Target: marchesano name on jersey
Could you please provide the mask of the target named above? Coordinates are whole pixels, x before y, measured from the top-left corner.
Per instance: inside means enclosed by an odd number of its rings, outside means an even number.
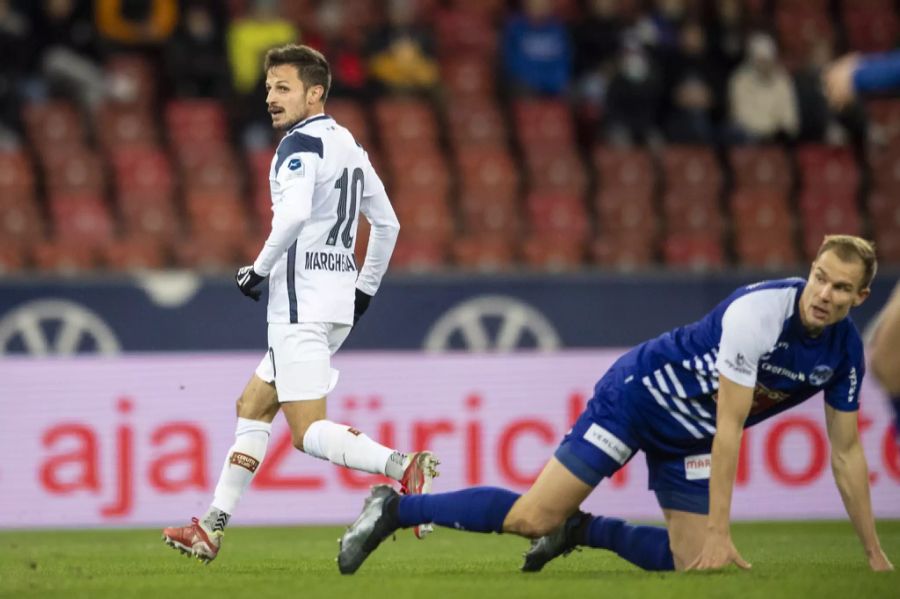
[[[349,254],[325,252],[321,251],[317,252],[307,251],[305,254],[305,270],[320,270],[336,272],[355,272],[357,269],[354,256]]]

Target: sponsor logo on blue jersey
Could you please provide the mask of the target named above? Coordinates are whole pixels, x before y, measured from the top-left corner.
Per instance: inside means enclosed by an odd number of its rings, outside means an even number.
[[[833,374],[832,368],[826,365],[818,365],[813,370],[809,376],[810,383],[816,386],[822,386],[830,380]]]

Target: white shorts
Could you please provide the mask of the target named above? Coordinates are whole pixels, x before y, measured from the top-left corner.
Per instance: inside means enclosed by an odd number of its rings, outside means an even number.
[[[287,324],[269,323],[268,328],[268,338],[269,350],[256,369],[256,375],[268,384],[274,382],[279,402],[285,402],[321,399],[334,390],[340,372],[330,367],[330,357],[339,349],[351,330],[351,325],[331,323],[311,323]]]

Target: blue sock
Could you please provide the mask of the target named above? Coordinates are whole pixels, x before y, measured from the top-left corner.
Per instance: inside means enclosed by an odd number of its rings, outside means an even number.
[[[674,559],[670,549],[668,532],[664,527],[641,526],[631,525],[620,519],[598,516],[594,516],[583,525],[583,536],[579,539],[581,544],[596,548],[611,550],[626,560],[645,570],[657,571],[674,570]]]
[[[502,526],[506,516],[520,495],[504,489],[495,487],[476,487],[458,491],[436,494],[406,495],[399,497],[396,503],[396,516],[401,527],[409,527],[421,524],[432,523],[447,527],[476,532],[502,532]]]

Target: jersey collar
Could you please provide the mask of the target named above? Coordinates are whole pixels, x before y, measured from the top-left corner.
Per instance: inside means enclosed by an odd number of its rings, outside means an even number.
[[[312,116],[296,124],[288,130],[288,134],[300,129],[313,122],[320,121],[318,120],[332,119],[331,116],[323,113]]]

